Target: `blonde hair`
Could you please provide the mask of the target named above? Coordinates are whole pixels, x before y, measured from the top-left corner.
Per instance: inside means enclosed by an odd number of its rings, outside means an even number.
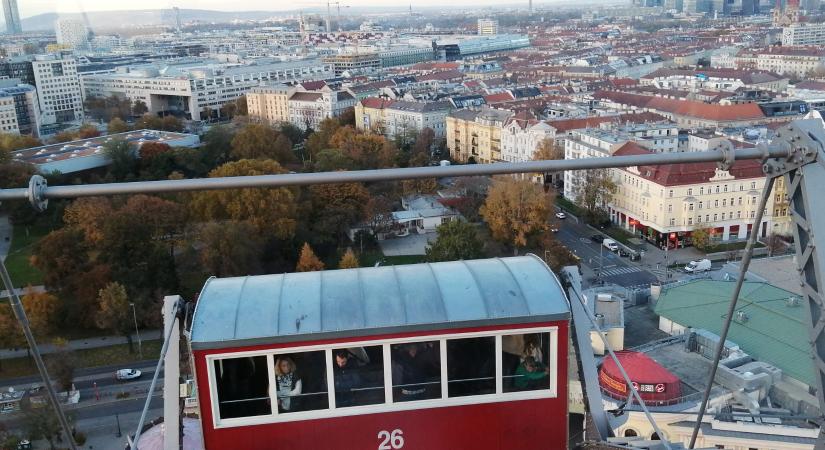
[[[275,364],[275,372],[276,376],[283,376],[286,374],[281,371],[281,361],[286,361],[288,364],[290,369],[290,373],[294,373],[296,369],[296,365],[292,359],[288,357],[284,357],[276,359]]]

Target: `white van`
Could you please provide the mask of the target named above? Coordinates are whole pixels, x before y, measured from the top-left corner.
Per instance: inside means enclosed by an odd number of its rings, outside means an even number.
[[[617,243],[615,240],[609,239],[608,240],[607,238],[603,240],[602,245],[609,250],[613,252],[617,252],[619,248]]]
[[[711,261],[708,259],[702,259],[700,260],[692,261],[685,266],[684,270],[689,273],[698,273],[708,271],[711,269]]]

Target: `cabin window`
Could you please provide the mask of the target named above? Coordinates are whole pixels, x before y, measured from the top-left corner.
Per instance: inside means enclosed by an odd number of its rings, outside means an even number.
[[[391,358],[393,402],[401,402],[441,398],[441,380],[440,341],[427,341],[410,343],[394,344],[390,345]]]
[[[329,408],[326,374],[325,356],[323,351],[314,351],[286,354],[279,354],[274,356],[275,360],[274,368],[275,374],[277,407],[278,405],[278,414],[325,409]]]
[[[550,339],[549,333],[531,333],[527,334],[509,335],[502,336],[502,384],[503,392],[514,392],[550,389],[550,369],[548,363],[550,359],[549,355]]]
[[[448,397],[456,397],[476,395],[492,394],[496,392],[495,373],[495,337],[479,337],[447,340],[447,345]]]
[[[215,360],[214,365],[220,419],[266,415],[272,414],[269,393],[269,381],[266,356],[254,356],[252,357],[230,358]]]
[[[384,388],[384,366],[382,345],[375,346],[343,348],[332,350],[333,376],[336,408],[378,404],[385,403]]]

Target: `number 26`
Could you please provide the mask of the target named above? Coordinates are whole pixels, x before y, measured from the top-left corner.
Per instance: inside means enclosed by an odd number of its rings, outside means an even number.
[[[403,431],[400,429],[396,429],[391,432],[385,430],[379,431],[377,438],[381,440],[378,447],[378,450],[395,450],[403,448],[404,444]]]

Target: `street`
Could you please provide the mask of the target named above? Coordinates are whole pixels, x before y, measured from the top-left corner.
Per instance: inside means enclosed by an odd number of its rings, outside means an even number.
[[[555,237],[581,259],[583,278],[588,281],[596,278],[597,274],[601,268],[601,279],[608,283],[612,283],[625,287],[647,285],[658,280],[653,270],[647,268],[652,264],[644,258],[637,262],[631,262],[627,257],[621,257],[605,248],[599,243],[591,240],[591,235],[598,233],[586,225],[578,223],[574,218],[559,220],[559,230]],[[664,275],[664,268],[659,271]]]

